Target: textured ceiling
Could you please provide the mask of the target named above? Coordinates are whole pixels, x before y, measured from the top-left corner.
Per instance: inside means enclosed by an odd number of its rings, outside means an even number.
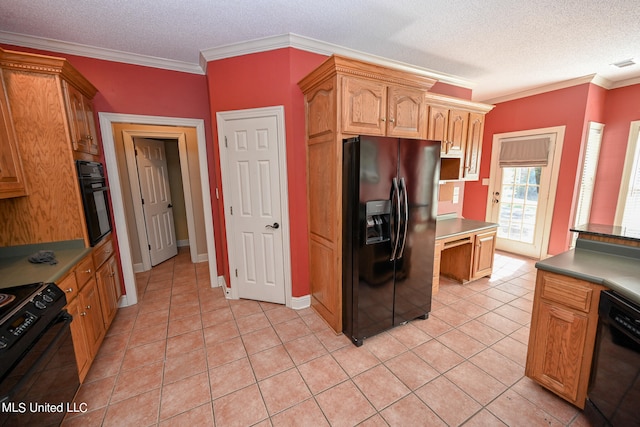
[[[473,83],[473,99],[489,100],[538,87],[594,74],[613,82],[640,78],[640,65],[619,69],[610,64],[633,57],[640,63],[640,2],[636,0],[531,0],[527,2],[508,0],[324,0],[76,0],[0,0],[0,31],[41,37],[130,53],[197,64],[200,52],[221,46],[265,37],[291,33],[458,77]]]

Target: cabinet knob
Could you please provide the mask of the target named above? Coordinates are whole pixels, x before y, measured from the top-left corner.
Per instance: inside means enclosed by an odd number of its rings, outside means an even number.
[[[394,118],[390,118],[389,122],[390,120],[390,123],[395,123],[395,119]]]
[[[86,307],[87,310],[91,308],[90,304],[89,306],[88,304]]]
[[[382,122],[385,122],[386,120],[385,116],[384,118],[383,116],[381,119]]]
[[[81,311],[80,316],[85,316],[88,314],[86,312],[82,312]]]
[[[86,135],[85,138],[86,139],[90,141],[94,139],[93,138],[92,135]]]
[[[90,274],[91,274],[92,270],[91,272],[91,269],[87,269],[85,272],[85,273]]]
[[[70,288],[66,289],[66,292],[69,293],[73,292],[73,288]]]

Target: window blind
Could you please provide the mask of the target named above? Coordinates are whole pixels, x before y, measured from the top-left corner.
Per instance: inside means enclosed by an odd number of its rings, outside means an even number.
[[[506,139],[501,141],[499,163],[499,167],[547,167],[551,141],[550,137],[543,137],[534,139]]]

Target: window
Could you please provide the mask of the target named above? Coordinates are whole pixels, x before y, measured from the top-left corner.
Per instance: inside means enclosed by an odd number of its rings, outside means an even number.
[[[575,211],[574,222],[575,227],[589,223],[590,214],[596,174],[604,125],[596,122],[590,122],[586,145],[584,149],[583,163],[579,189],[578,190],[578,198]],[[575,247],[575,242],[577,238],[577,233],[574,233],[571,247]]]
[[[640,129],[640,121],[636,121],[631,123],[630,133],[622,179],[620,192],[616,214],[616,224],[628,229],[636,231],[640,231]]]

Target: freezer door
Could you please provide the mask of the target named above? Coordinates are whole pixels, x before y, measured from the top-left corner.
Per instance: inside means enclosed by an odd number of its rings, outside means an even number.
[[[401,139],[399,149],[399,171],[398,178],[400,182],[402,230],[399,254],[396,261],[395,286],[394,326],[419,317],[426,318],[431,309],[431,303],[437,203],[440,163],[440,141],[433,141]]]
[[[393,327],[394,273],[394,263],[391,258],[392,248],[396,242],[398,223],[398,208],[397,195],[397,189],[395,195],[393,181],[397,174],[398,156],[398,139],[378,137],[361,136],[345,142],[343,153],[344,166],[343,199],[343,302],[344,306],[343,317],[344,332],[357,345],[361,345],[363,339]]]

